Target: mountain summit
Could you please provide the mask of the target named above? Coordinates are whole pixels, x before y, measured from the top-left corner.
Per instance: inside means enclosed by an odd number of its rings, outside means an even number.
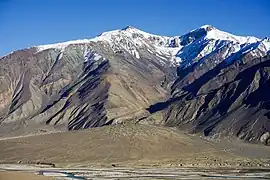
[[[130,26],[121,29],[105,32],[94,38],[70,41],[61,43],[35,46],[14,52],[1,58],[0,63],[1,84],[0,89],[0,132],[1,136],[7,136],[56,131],[84,129],[125,122],[126,121],[162,124],[168,126],[176,126],[194,133],[202,133],[207,136],[218,137],[225,136],[238,137],[251,141],[257,141],[266,133],[270,131],[270,126],[268,117],[268,97],[266,91],[269,85],[268,65],[270,48],[270,42],[268,38],[261,39],[254,37],[237,36],[220,30],[210,25],[205,25],[183,35],[171,37],[150,34]]]
[[[174,65],[183,62],[186,64],[203,57],[208,54],[224,46],[233,46],[230,51],[234,53],[238,52],[240,57],[242,53],[247,53],[247,51],[260,51],[265,54],[270,50],[269,39],[265,38],[262,40],[258,38],[250,36],[237,36],[220,30],[210,25],[204,25],[197,29],[195,29],[181,36],[170,37],[151,34],[140,30],[132,26],[128,26],[122,29],[105,32],[95,38],[71,41],[61,43],[46,45],[36,46],[39,50],[43,50],[52,48],[61,49],[70,45],[81,44],[86,44],[92,42],[100,42],[104,44],[107,44],[116,51],[119,49],[124,48],[128,52],[139,58],[139,54],[136,50],[137,48],[146,49],[155,52],[165,58],[173,59]],[[186,55],[191,52],[195,54]],[[228,52],[228,56],[233,53]],[[200,52],[196,53],[197,48]]]

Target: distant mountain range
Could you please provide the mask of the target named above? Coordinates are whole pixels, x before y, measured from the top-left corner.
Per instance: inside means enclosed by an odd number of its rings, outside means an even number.
[[[221,31],[210,25],[206,25],[180,36],[170,37],[150,34],[129,26],[123,29],[105,32],[95,38],[71,41],[54,44],[36,46],[13,52],[0,58],[0,136],[13,136],[58,131],[74,130],[97,127],[126,122],[160,124],[167,126],[178,127],[191,133],[197,133],[215,138],[224,137],[238,137],[244,140],[269,142],[270,122],[270,96],[268,92],[270,88],[270,38],[262,38],[237,36]]]

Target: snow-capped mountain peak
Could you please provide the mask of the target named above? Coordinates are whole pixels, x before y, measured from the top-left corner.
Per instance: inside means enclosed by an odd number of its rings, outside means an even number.
[[[248,43],[254,43],[258,41],[260,41],[261,40],[255,37],[247,36],[248,37],[240,36],[232,35],[232,34],[222,31],[221,31],[217,29],[213,29],[209,31],[208,30],[208,34],[207,32],[206,38],[211,39],[222,40],[226,40],[239,43],[241,44]]]
[[[145,32],[136,28],[132,26],[128,26],[126,27],[121,29],[105,32],[98,36],[90,40],[93,41],[106,41],[111,43],[115,43],[114,41],[119,39],[125,39],[129,38],[133,40],[137,39],[144,40],[158,40],[162,39],[166,41],[169,37],[156,35]],[[140,42],[139,44],[141,44]]]
[[[140,30],[136,28],[136,27],[128,25],[128,26],[125,27],[120,30],[129,30],[131,29],[136,30]]]
[[[170,37],[157,35],[145,32],[132,26],[128,26],[124,28],[105,32],[94,38],[90,39],[77,40],[54,44],[35,46],[40,51],[53,48],[64,50],[68,46],[72,44],[77,44],[100,43],[109,46],[114,52],[123,51],[133,55],[135,58],[140,59],[142,55],[146,52],[150,53],[158,58],[163,59],[161,63],[166,65],[168,63],[185,67],[198,62],[203,62],[202,60],[213,53],[224,50],[223,58],[228,58],[233,55],[233,56],[238,57],[251,51],[253,55],[258,54],[261,56],[269,53],[270,47],[270,43],[269,39],[265,38],[262,40],[258,38],[250,36],[237,36],[227,32],[222,31],[210,25],[204,25],[199,28],[193,30],[181,36]]]
[[[230,41],[241,44],[248,43],[253,43],[259,41],[260,41],[260,39],[252,36],[240,36],[234,35],[230,33],[223,31],[222,31],[211,25],[204,25],[200,27],[200,28],[192,30],[189,34],[188,32],[187,35],[190,34],[201,34],[205,38],[211,40],[211,39],[216,40],[221,40]]]
[[[115,40],[123,38],[140,39],[138,40],[146,39],[151,41],[154,45],[165,46],[169,46],[172,40],[178,37],[180,37],[182,45],[186,45],[195,40],[202,38],[212,40],[220,40],[231,41],[237,43],[243,44],[248,43],[253,43],[261,40],[257,38],[250,36],[244,37],[246,36],[238,36],[219,30],[211,25],[204,25],[199,28],[195,29],[184,35],[172,37],[164,36],[157,35],[145,32],[136,28],[132,26],[128,26],[124,28],[110,31],[102,33],[98,36],[91,39],[86,39],[70,41],[65,42],[61,43],[52,44],[36,46],[39,50],[43,50],[53,48],[58,48],[62,49],[71,44],[77,44],[93,42],[101,41],[105,41],[111,43],[116,43]],[[184,41],[189,41],[189,43],[185,43]],[[142,43],[137,43],[140,45]]]
[[[207,31],[216,30],[216,28],[214,26],[210,25],[204,25],[199,28],[201,29],[205,29]]]

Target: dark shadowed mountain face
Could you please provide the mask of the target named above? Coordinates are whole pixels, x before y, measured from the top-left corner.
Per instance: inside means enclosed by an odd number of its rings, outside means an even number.
[[[193,79],[195,73],[200,73],[200,69],[196,69],[183,78],[178,79],[173,86],[172,99],[176,99],[168,105],[165,113],[165,117],[164,121],[167,126],[178,126],[187,129],[192,132],[201,132],[207,136],[235,136],[249,141],[258,140],[266,132],[270,132],[269,105],[269,95],[268,90],[270,87],[270,55],[260,58],[251,59],[249,56],[244,56],[241,62],[236,62],[230,65],[218,64],[212,69],[204,73],[196,79]]]
[[[264,134],[264,142],[269,138],[265,134],[270,131],[269,120],[270,116],[267,90],[269,86],[270,42],[267,38],[261,40],[257,38],[236,36],[219,30],[207,24],[182,36],[170,37],[149,34],[132,27],[103,33],[95,38],[48,45],[37,46],[17,51],[5,56],[0,59],[0,136],[10,136],[51,131],[74,130],[103,126],[130,120],[139,121],[143,119],[148,123],[147,119],[155,119],[161,112],[164,118],[154,121],[170,126],[175,126],[197,133],[201,132],[207,136],[236,136],[249,141],[258,140]]]

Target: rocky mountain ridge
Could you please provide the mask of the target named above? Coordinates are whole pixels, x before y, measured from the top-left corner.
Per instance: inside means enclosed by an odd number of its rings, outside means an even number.
[[[262,113],[267,106],[267,98],[256,95],[266,91],[268,79],[268,64],[270,48],[270,38],[259,39],[255,37],[247,37],[237,36],[221,31],[210,25],[206,25],[180,36],[170,37],[150,34],[129,26],[123,29],[106,32],[94,38],[47,45],[36,46],[14,52],[5,56],[0,59],[0,100],[1,104],[0,111],[0,135],[17,135],[47,131],[64,130],[74,130],[101,126],[131,120],[139,121],[157,113],[163,114],[158,123],[170,126],[175,126],[197,133],[202,131],[204,135],[219,136],[236,136],[249,141],[259,140],[261,135],[270,131],[269,118]],[[251,108],[255,111],[253,115],[249,115]]]

